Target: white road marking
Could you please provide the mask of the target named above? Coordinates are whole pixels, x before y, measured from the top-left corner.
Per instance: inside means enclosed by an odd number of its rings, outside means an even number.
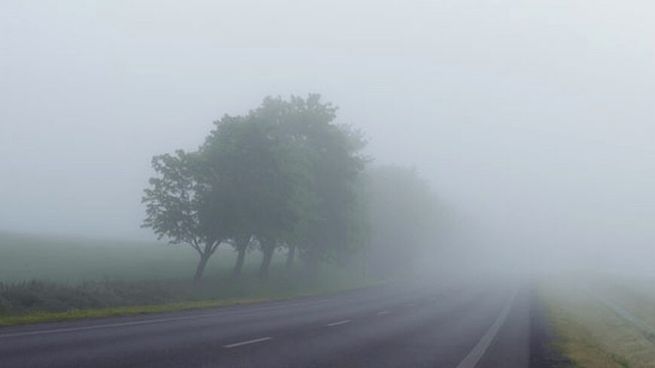
[[[475,367],[483,356],[493,341],[501,327],[504,323],[508,315],[516,295],[518,291],[514,291],[506,303],[498,317],[465,358],[458,364],[456,368],[475,368]]]
[[[333,322],[326,325],[326,327],[331,327],[346,324],[351,322],[351,320],[343,320],[341,321]]]
[[[271,337],[263,337],[261,338],[260,338],[244,341],[231,344],[225,345],[222,347],[228,349],[242,346],[261,342],[270,340],[273,338]]]
[[[388,314],[391,312],[384,310],[386,311],[380,311],[376,314],[379,316]]]

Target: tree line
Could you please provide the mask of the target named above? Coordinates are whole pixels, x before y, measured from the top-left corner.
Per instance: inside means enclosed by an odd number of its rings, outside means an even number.
[[[220,246],[232,247],[237,254],[233,272],[234,278],[240,275],[249,249],[257,249],[262,255],[258,275],[262,279],[267,279],[272,259],[276,251],[286,250],[286,267],[291,268],[298,257],[311,277],[321,262],[337,262],[343,264],[356,264],[359,259],[362,269],[384,269],[396,255],[400,265],[413,254],[429,214],[432,199],[429,188],[414,171],[395,167],[370,168],[371,159],[362,154],[367,141],[362,133],[348,125],[335,123],[337,108],[330,103],[324,103],[319,95],[312,94],[306,97],[265,98],[259,107],[239,116],[225,115],[214,123],[214,128],[197,150],[190,152],[181,150],[153,157],[152,166],[155,172],[144,192],[143,201],[147,210],[143,226],[152,229],[159,238],[165,238],[174,244],[184,244],[195,250],[199,258],[193,281],[201,280],[208,261]]]

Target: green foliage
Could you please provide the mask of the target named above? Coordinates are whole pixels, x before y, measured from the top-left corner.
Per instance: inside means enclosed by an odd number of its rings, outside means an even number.
[[[336,107],[328,103],[321,103],[319,95],[310,95],[306,98],[295,97],[285,100],[281,98],[266,98],[260,106],[243,116],[226,116],[215,122],[216,126],[196,153],[178,151],[173,155],[167,154],[156,156],[152,163],[158,176],[152,178],[143,198],[148,213],[143,226],[151,228],[160,238],[164,237],[177,244],[184,243],[196,249],[200,256],[196,279],[202,275],[204,265],[222,241],[230,241],[237,249],[242,260],[249,239],[256,238],[264,255],[259,275],[265,278],[275,249],[283,245],[300,249],[302,255],[314,269],[319,260],[343,257],[357,244],[352,234],[359,215],[355,190],[357,178],[367,160],[359,153],[365,144],[361,134],[347,126],[335,124]]]
[[[194,170],[198,165],[194,164],[194,156],[178,149],[173,155],[167,154],[156,156],[152,159],[152,168],[160,175],[149,180],[150,187],[144,190],[143,201],[146,205],[147,216],[143,224],[144,227],[152,228],[159,239],[166,237],[174,244],[186,243],[196,247],[209,237],[202,230],[200,214],[200,185],[197,174]]]
[[[150,186],[145,189],[142,201],[146,204],[146,218],[142,226],[152,228],[159,239],[166,237],[172,244],[186,244],[196,250],[199,255],[199,261],[194,277],[194,281],[199,281],[203,274],[208,260],[215,252],[222,241],[226,239],[227,229],[223,226],[225,222],[220,220],[228,217],[222,212],[216,210],[222,208],[222,203],[214,203],[224,198],[215,196],[211,188],[211,175],[205,162],[198,154],[178,150],[174,155],[166,154],[154,157],[151,164],[157,175],[149,180]]]
[[[301,218],[297,223],[291,241],[296,242],[303,256],[312,268],[321,259],[333,260],[346,257],[357,243],[353,234],[357,213],[356,181],[366,162],[365,157],[359,152],[366,145],[361,133],[352,129],[348,126],[334,123],[337,109],[333,105],[321,103],[319,95],[311,95],[306,99],[292,97],[288,102],[281,99],[266,99],[262,108],[268,111],[283,111],[284,121],[283,127],[286,145],[293,147],[300,160],[294,161],[300,163],[297,167],[304,173],[301,187],[297,194],[295,202],[300,208]]]

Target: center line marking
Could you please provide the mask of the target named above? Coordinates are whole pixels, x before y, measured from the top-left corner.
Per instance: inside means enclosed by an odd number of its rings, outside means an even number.
[[[380,311],[376,314],[379,315],[385,315],[390,313],[391,312],[384,310],[386,311]]]
[[[327,327],[331,327],[340,325],[349,323],[352,321],[350,320],[343,320],[341,321],[330,323],[326,325]]]
[[[271,337],[263,337],[261,338],[254,339],[252,340],[244,341],[236,343],[225,345],[222,347],[227,349],[241,346],[246,345],[257,343],[265,341],[270,340],[273,338]]]

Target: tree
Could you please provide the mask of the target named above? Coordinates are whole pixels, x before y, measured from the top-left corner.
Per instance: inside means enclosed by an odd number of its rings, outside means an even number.
[[[310,270],[315,270],[319,260],[343,258],[357,243],[356,231],[359,216],[357,197],[355,191],[357,179],[366,161],[360,152],[365,143],[360,133],[346,126],[334,123],[337,108],[328,103],[321,103],[319,95],[310,95],[306,98],[292,97],[288,100],[267,97],[260,106],[243,116],[226,116],[215,122],[215,127],[197,152],[191,153],[177,151],[175,155],[163,155],[153,158],[153,166],[158,175],[151,180],[143,200],[147,205],[147,216],[144,226],[152,228],[159,237],[167,237],[171,242],[189,244],[201,254],[196,279],[200,278],[207,261],[222,241],[229,241],[238,252],[232,275],[238,276],[241,272],[249,245],[255,240],[263,255],[259,271],[259,278],[266,279],[275,250],[285,246],[288,250],[287,264],[290,268],[298,251]]]
[[[231,217],[225,224],[228,236],[232,239],[239,253],[233,274],[238,275],[241,271],[247,246],[252,236],[256,237],[263,255],[259,276],[263,279],[267,277],[274,251],[292,231],[300,215],[294,202],[302,174],[298,169],[297,156],[292,145],[288,145],[278,124],[279,118],[276,111],[262,107],[251,111],[245,116],[225,116],[215,123],[216,127],[212,132],[201,149],[202,154],[221,180],[218,190],[228,193]]]
[[[340,260],[352,253],[354,247],[359,245],[356,234],[358,206],[356,191],[356,182],[366,163],[367,159],[360,153],[366,143],[361,133],[345,125],[335,124],[337,108],[328,103],[321,103],[319,95],[311,95],[306,99],[292,98],[289,104],[293,117],[289,119],[288,128],[293,141],[298,143],[301,154],[309,162],[308,169],[309,184],[304,193],[304,200],[299,201],[303,206],[303,220],[298,227],[298,236],[301,253],[310,273],[314,273],[320,260]]]
[[[369,169],[366,173],[364,183],[370,233],[370,241],[369,246],[366,250],[367,266],[373,272],[379,275],[390,275],[411,269],[427,239],[434,222],[435,199],[427,182],[420,177],[414,169],[410,168],[394,166],[384,166]]]
[[[287,99],[267,97],[261,105],[244,116],[225,116],[217,122],[201,151],[223,179],[222,187],[232,193],[232,228],[228,231],[233,239],[255,236],[263,256],[259,271],[260,278],[266,278],[275,249],[285,246],[288,250],[287,264],[290,268],[298,250],[312,270],[320,260],[343,256],[354,243],[352,235],[356,209],[354,184],[366,161],[359,153],[365,144],[361,134],[344,125],[335,124],[336,106],[321,102],[319,95],[310,95],[306,98],[294,97]],[[237,274],[245,253],[237,247],[239,254],[235,268]]]
[[[174,155],[166,154],[155,156],[152,160],[152,166],[157,175],[149,180],[150,186],[145,189],[142,202],[146,204],[146,218],[142,226],[153,229],[159,239],[166,238],[173,244],[185,244],[196,250],[199,255],[199,261],[193,278],[195,283],[201,279],[208,261],[225,237],[217,219],[226,217],[216,211],[222,207],[215,201],[205,179],[207,175],[199,155],[178,150]]]

